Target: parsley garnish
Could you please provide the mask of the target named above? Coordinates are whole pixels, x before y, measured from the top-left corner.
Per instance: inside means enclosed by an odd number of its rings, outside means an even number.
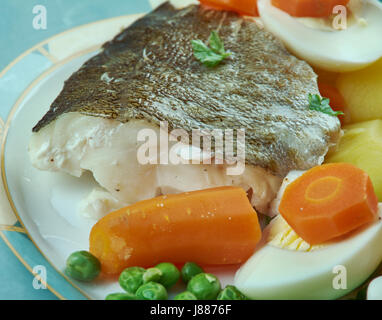
[[[327,98],[322,98],[317,94],[311,95],[313,94],[309,94],[308,98],[309,100],[309,109],[321,112],[327,114],[331,116],[336,116],[343,115],[344,113],[340,111],[335,111],[329,106],[330,100]]]
[[[204,43],[203,41],[199,40],[193,40],[191,41],[194,54],[195,58],[208,67],[214,67],[221,63],[225,59],[231,55],[231,53],[225,51],[224,44],[218,35],[217,31],[212,31],[208,41],[209,42],[209,46]]]

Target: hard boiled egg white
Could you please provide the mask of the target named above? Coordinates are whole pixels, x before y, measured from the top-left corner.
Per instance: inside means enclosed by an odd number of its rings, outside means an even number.
[[[251,299],[334,299],[342,297],[362,284],[375,270],[382,260],[382,221],[380,220],[372,224],[359,229],[341,240],[316,246],[311,246],[300,238],[291,228],[281,216],[277,216],[264,231],[263,242],[251,258],[240,268],[235,276],[235,286]],[[285,186],[294,180],[298,174],[292,173],[284,182],[283,191]],[[340,284],[347,286],[338,288],[339,276],[346,281]],[[382,205],[378,213],[382,216]]]
[[[381,39],[382,29],[382,4],[376,0],[355,0],[362,2],[362,6],[354,14],[353,19],[348,19],[348,24],[346,30],[337,30],[331,27],[327,28],[322,28],[319,22],[323,20],[314,18],[306,19],[301,19],[290,16],[289,14],[271,5],[271,0],[258,0],[258,6],[259,12],[266,29],[282,40],[291,52],[311,64],[322,69],[331,71],[340,72],[350,71],[360,69],[378,60],[382,55],[382,43]]]
[[[367,292],[367,300],[382,300],[382,276],[381,276],[374,279],[371,282],[368,287]]]

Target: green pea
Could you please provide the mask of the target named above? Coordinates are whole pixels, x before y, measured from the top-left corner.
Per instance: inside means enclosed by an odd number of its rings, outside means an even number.
[[[215,300],[217,297],[221,289],[221,284],[217,277],[211,274],[207,273],[200,273],[192,278],[188,283],[187,290],[194,294],[198,300]]]
[[[160,278],[161,278],[162,274],[161,270],[157,268],[150,268],[146,270],[146,271],[143,275],[143,283],[152,282],[159,282]]]
[[[136,293],[137,298],[143,300],[166,300],[168,299],[168,295],[165,287],[159,283],[151,282],[149,282],[139,287]]]
[[[168,289],[172,287],[172,286],[176,284],[180,277],[180,273],[178,269],[174,264],[170,263],[161,263],[155,266],[155,268],[159,269],[162,273],[162,275],[159,280],[158,282],[160,283]]]
[[[247,300],[249,299],[234,286],[230,285],[228,285],[220,292],[217,298],[217,300]]]
[[[204,271],[200,266],[195,263],[191,262],[188,262],[182,267],[181,272],[182,280],[187,284],[191,279],[193,277],[198,274],[203,273],[204,273]]]
[[[192,293],[188,291],[184,291],[186,292],[183,292],[179,294],[174,297],[174,300],[197,300],[196,296]]]
[[[137,300],[137,296],[136,298],[135,294],[129,293],[112,293],[107,296],[105,300]]]
[[[66,262],[66,266],[65,273],[72,278],[78,280],[82,281],[89,282],[95,279],[99,274],[101,270],[101,265],[98,259],[89,252],[85,251],[78,251],[71,254],[68,258]]]
[[[127,292],[135,294],[137,290],[143,283],[143,274],[145,273],[145,269],[140,267],[131,267],[126,269],[120,274],[119,281],[120,286]]]

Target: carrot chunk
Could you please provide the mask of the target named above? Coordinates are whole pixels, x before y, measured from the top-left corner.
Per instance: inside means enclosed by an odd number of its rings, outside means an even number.
[[[92,229],[90,235],[90,252],[101,261],[102,273],[112,275],[119,274],[125,267],[136,266],[148,267],[164,261],[180,264],[190,261],[203,265],[225,265],[242,263],[253,254],[255,247],[261,238],[261,231],[256,213],[250,203],[244,190],[237,187],[223,187],[174,195],[168,195],[140,202],[107,215],[97,222]]]
[[[328,17],[333,14],[333,8],[338,5],[342,5],[346,6],[350,0],[272,0],[272,5],[284,11],[293,16],[298,17]]]
[[[254,16],[258,16],[257,1],[258,0],[200,0],[201,4],[211,7],[215,9],[233,11],[237,12],[244,15]]]
[[[321,165],[310,170],[294,181],[286,188],[279,207],[280,213],[299,236],[310,244],[319,244],[346,234],[365,224],[376,220],[378,216],[378,200],[369,177],[364,171],[350,164],[342,163]]]

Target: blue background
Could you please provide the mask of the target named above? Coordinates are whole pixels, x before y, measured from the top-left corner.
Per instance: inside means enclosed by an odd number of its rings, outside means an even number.
[[[0,71],[5,68],[8,64],[18,56],[31,47],[44,40],[56,34],[80,25],[107,18],[129,14],[146,12],[150,10],[149,2],[146,0],[0,0]],[[32,21],[35,16],[32,12],[35,5],[44,5],[47,10],[47,30],[35,30],[32,25]]]

